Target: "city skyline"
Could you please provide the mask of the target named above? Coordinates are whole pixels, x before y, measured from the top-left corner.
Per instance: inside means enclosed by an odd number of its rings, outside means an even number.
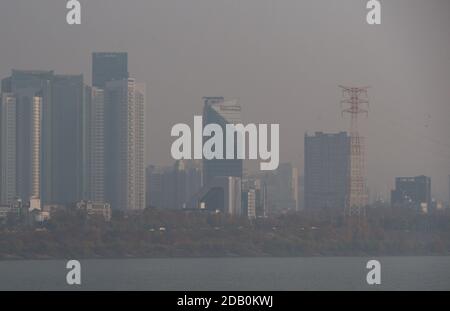
[[[127,69],[121,78],[109,69],[110,81],[103,73],[103,89],[86,85],[83,81],[83,75],[57,75],[52,71],[12,70],[12,75],[2,80],[2,110],[6,111],[2,119],[3,149],[9,153],[2,156],[2,168],[8,168],[10,162],[17,167],[17,191],[13,182],[16,178],[12,173],[11,168],[2,173],[3,179],[1,196],[4,203],[13,201],[15,191],[20,198],[37,198],[48,204],[71,204],[79,200],[93,200],[97,202],[107,202],[125,209],[143,209],[146,205],[145,192],[150,193],[146,190],[145,179],[144,144],[134,147],[124,145],[122,152],[116,141],[126,141],[133,144],[138,141],[144,141],[145,85],[130,78]],[[11,155],[16,152],[16,148],[5,149],[18,136],[15,129],[17,121],[8,117],[17,114],[18,124],[23,124],[24,116],[40,123],[44,120],[50,123],[50,127],[44,124],[26,127],[27,132],[37,126],[40,132],[36,137],[38,149],[44,148],[44,159],[40,161],[41,151],[30,153],[30,162],[24,162],[19,155],[16,162]],[[220,122],[241,123],[241,107],[236,100],[226,100],[222,97],[203,97],[205,122],[203,126],[211,122]],[[245,177],[241,160],[227,160],[218,166],[220,160],[203,160],[203,179],[214,184],[209,175]],[[320,156],[305,152],[305,159],[311,159],[304,164],[305,192],[304,202],[306,208],[313,206],[318,207],[325,206],[320,203],[311,204],[309,185],[311,166],[311,160],[318,161],[314,167],[320,162],[331,166],[335,165],[334,160],[326,158],[331,151],[340,153],[338,144],[332,143],[325,150],[320,143]],[[103,53],[93,52],[92,67],[95,68],[95,61],[103,55],[109,58],[114,55],[119,55],[128,62],[128,53],[107,52]],[[116,167],[125,167],[129,161],[136,161],[138,152],[142,157],[138,164],[127,173],[123,171],[119,177]],[[344,191],[338,199],[323,197],[319,198],[324,202],[331,202],[331,207],[339,206],[348,194]],[[127,138],[120,139],[122,131],[116,132],[121,123],[125,129],[141,128]],[[108,154],[128,154],[129,159],[121,164],[120,159],[106,156]],[[16,145],[25,150],[36,150],[23,139]],[[327,134],[316,132],[317,137],[330,137],[342,134],[348,137],[349,133]],[[333,173],[326,178],[327,183],[340,184]],[[121,118],[119,114],[122,101],[129,106]],[[313,137],[305,133],[305,147],[312,142]],[[50,167],[41,172],[47,162],[46,157],[53,159]],[[52,138],[46,142],[43,138],[46,128]],[[239,114],[234,107],[230,116],[225,106],[238,107]],[[72,131],[65,131],[63,127],[73,122]],[[344,155],[341,151],[341,162],[345,163],[350,154]],[[29,163],[29,168],[25,169],[16,163]],[[31,182],[22,189],[21,179]],[[233,162],[239,163],[239,168],[235,173],[233,168]],[[344,172],[341,182],[344,188],[347,181]],[[329,173],[316,171],[317,177]],[[392,200],[393,188],[390,197],[384,197],[385,201]],[[216,170],[225,164],[231,168]],[[86,125],[86,135],[80,129]],[[180,202],[187,206],[189,199]],[[325,185],[323,180],[315,188]],[[431,206],[431,192],[427,205]],[[380,196],[371,198],[374,203]],[[34,132],[29,132],[30,137],[35,137]],[[295,211],[299,206],[297,193],[297,201]],[[70,162],[78,165],[63,165]],[[334,186],[325,192],[334,191]],[[52,147],[46,151],[47,143]],[[80,121],[87,117],[85,124]],[[39,115],[37,120],[32,113]],[[50,116],[44,116],[45,110]],[[179,209],[180,203],[175,204]],[[85,135],[86,141],[81,139]]]
[[[338,6],[325,1],[286,1],[282,4],[269,3],[259,4],[257,11],[251,10],[254,3],[185,4],[181,3],[141,2],[122,10],[125,4],[113,1],[115,9],[105,8],[101,1],[86,5],[90,19],[78,27],[69,27],[61,20],[64,36],[55,31],[53,15],[59,16],[59,7],[50,0],[45,0],[39,5],[26,2],[28,8],[10,19],[26,3],[22,0],[1,4],[2,54],[0,61],[0,75],[5,78],[12,69],[50,69],[63,74],[82,74],[89,85],[92,77],[88,53],[99,51],[127,51],[130,58],[130,71],[137,80],[146,82],[148,89],[147,137],[145,164],[170,165],[170,128],[177,122],[191,122],[193,115],[201,112],[200,100],[204,95],[215,94],[237,97],[242,105],[243,120],[250,122],[280,123],[280,161],[293,163],[297,167],[303,167],[303,142],[297,138],[308,132],[337,132],[348,129],[348,121],[340,116],[338,84],[370,85],[371,114],[363,133],[367,138],[368,185],[373,195],[380,194],[387,198],[397,176],[428,175],[433,179],[433,196],[443,200],[447,199],[450,150],[447,134],[449,130],[447,118],[450,109],[447,83],[450,79],[450,69],[445,57],[450,49],[445,31],[449,18],[448,1],[435,1],[433,6],[425,6],[419,1],[386,3],[382,25],[375,29],[362,27],[363,5],[354,0]],[[102,22],[94,17],[105,15],[116,21],[126,13],[142,17],[126,23]],[[160,17],[169,15],[181,16],[168,22]],[[339,21],[343,32],[336,33],[333,25]],[[36,15],[50,17],[38,21]],[[407,17],[397,13],[408,10]],[[354,47],[353,52],[348,52],[348,45]],[[319,40],[318,32],[326,36]],[[26,40],[39,36],[40,40]],[[248,170],[254,170],[251,162]],[[17,43],[17,37],[24,39]]]
[[[19,200],[30,204],[30,210],[35,209],[42,211],[50,206],[70,206],[83,200],[89,200],[98,203],[107,203],[115,209],[132,210],[141,210],[145,208],[145,167],[144,162],[146,90],[145,85],[128,76],[128,53],[92,53],[92,67],[96,86],[92,87],[85,84],[82,75],[62,75],[49,71],[18,70],[12,69],[11,75],[1,79],[0,167],[1,171],[0,204],[12,206]]]
[[[150,292],[147,303],[181,308],[281,308],[302,304],[298,291],[438,291],[450,288],[450,0],[278,0],[0,0],[0,291],[135,291]],[[39,300],[29,299],[30,306],[54,301],[39,293]],[[87,301],[64,299],[71,305]],[[137,299],[123,300],[128,306]],[[323,302],[315,297],[314,306]]]

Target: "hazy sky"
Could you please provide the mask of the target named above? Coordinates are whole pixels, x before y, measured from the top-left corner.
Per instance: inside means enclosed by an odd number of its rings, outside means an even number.
[[[408,0],[382,1],[382,26],[368,26],[365,21],[365,1],[361,0],[118,0],[82,0],[82,25],[68,26],[65,20],[65,0],[0,0],[0,77],[7,77],[12,69],[52,69],[59,73],[75,74],[84,73],[87,84],[91,82],[91,52],[96,51],[125,51],[129,53],[130,75],[147,84],[148,97],[147,124],[147,161],[156,164],[170,164],[171,127],[177,122],[192,123],[194,114],[202,114],[201,96],[238,97],[243,107],[244,123],[280,123],[281,161],[291,161],[303,171],[303,136],[305,132],[347,130],[349,118],[341,118],[339,84],[361,86],[370,85],[370,115],[363,128],[367,141],[369,183],[372,193],[379,192],[386,196],[396,176],[425,174],[432,177],[433,194],[447,200],[450,166],[450,0]]]

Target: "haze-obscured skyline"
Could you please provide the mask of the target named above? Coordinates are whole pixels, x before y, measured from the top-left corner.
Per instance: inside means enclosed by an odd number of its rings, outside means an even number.
[[[447,199],[448,177],[450,173],[450,30],[450,2],[446,0],[401,0],[382,3],[382,26],[368,26],[365,21],[365,1],[297,0],[268,1],[264,0],[132,0],[128,1],[110,0],[82,1],[82,25],[70,26],[65,23],[65,0],[5,0],[0,3],[0,77],[7,77],[13,69],[46,69],[68,74],[84,74],[86,83],[91,84],[91,53],[95,51],[128,51],[130,75],[147,84],[147,164],[170,164],[171,127],[178,122],[192,124],[194,115],[202,114],[202,96],[225,96],[238,98],[243,108],[243,123],[280,123],[280,160],[291,162],[303,172],[303,136],[306,131],[338,132],[348,129],[349,119],[341,117],[339,103],[341,95],[338,85],[372,86],[369,92],[371,102],[369,119],[364,120],[363,133],[367,138],[367,155],[369,186],[373,194],[379,192],[386,196],[396,176],[428,175],[432,177],[433,193],[440,199]]]

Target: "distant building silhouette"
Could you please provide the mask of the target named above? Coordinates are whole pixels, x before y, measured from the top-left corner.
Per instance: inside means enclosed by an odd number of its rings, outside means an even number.
[[[84,103],[85,99],[83,77],[82,75],[54,75],[52,80],[51,135],[51,156],[50,171],[44,171],[45,175],[50,173],[51,191],[50,196],[46,199],[53,204],[58,204],[67,205],[74,204],[83,198],[83,134],[86,128],[83,117]]]
[[[182,209],[188,207],[190,201],[195,194],[199,192],[203,185],[202,180],[202,171],[201,162],[196,160],[179,160],[175,162],[173,171],[174,183],[172,187],[176,188],[175,189],[175,208]]]
[[[395,189],[391,193],[391,204],[394,206],[403,206],[417,208],[424,208],[428,209],[431,208],[432,199],[431,198],[431,178],[424,176],[418,176],[416,177],[400,177],[396,178],[395,185]]]
[[[344,210],[348,193],[350,153],[350,138],[347,133],[343,132],[335,134],[326,134],[321,132],[316,132],[313,136],[305,135],[305,146],[304,150],[305,154],[304,166],[305,177],[304,181],[305,201],[305,208],[309,209],[316,208],[331,208]]]
[[[151,165],[146,168],[146,207],[165,208],[164,203],[164,196],[163,192],[165,188],[164,183],[164,179],[165,171],[171,168],[166,168],[154,166],[155,165]]]
[[[92,86],[99,88],[105,88],[107,82],[112,81],[124,80],[129,78],[128,67],[128,53],[104,52],[97,52],[92,54]]]
[[[285,211],[297,211],[299,208],[299,203],[298,170],[290,163],[281,163],[278,168],[278,169],[273,172],[265,174],[264,180],[267,186],[268,205],[271,213],[275,213]]]
[[[147,188],[146,192],[147,206],[169,209],[179,209],[188,208],[192,197],[202,188],[202,174],[201,163],[196,160],[177,160],[173,166],[169,167],[161,167],[149,166],[146,170],[146,182]]]
[[[299,198],[298,205],[299,203],[298,209],[300,210],[304,210],[305,208],[305,201],[304,180],[304,175],[299,174],[298,179],[298,194]]]

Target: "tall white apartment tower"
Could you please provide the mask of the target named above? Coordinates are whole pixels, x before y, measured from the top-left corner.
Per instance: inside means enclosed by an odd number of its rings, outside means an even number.
[[[11,76],[2,80],[2,92],[7,95],[2,97],[3,108],[9,111],[9,116],[3,115],[8,125],[3,122],[2,128],[7,125],[10,129],[6,139],[1,142],[9,145],[7,150],[9,154],[15,153],[15,169],[8,167],[8,173],[11,177],[11,172],[15,171],[15,197],[20,198],[25,202],[30,201],[30,208],[40,208],[41,198],[45,203],[46,199],[51,198],[52,188],[51,172],[53,160],[51,155],[52,145],[51,128],[52,124],[51,111],[51,83],[54,76],[52,71],[31,71],[13,70]],[[12,143],[12,138],[15,134],[15,144]],[[15,130],[11,129],[12,124],[15,124]],[[14,163],[10,157],[8,163]],[[13,102],[16,107],[12,108]],[[15,114],[15,118],[11,117]]]
[[[136,205],[139,210],[145,208],[145,163],[144,165],[145,157],[145,115],[146,93],[146,87],[144,83],[135,83],[135,94],[136,116],[135,120],[136,124],[135,132],[136,138],[136,165],[135,163],[136,171],[136,178],[135,182],[136,190]]]
[[[42,97],[36,96],[32,98],[31,109],[31,119],[30,147],[31,153],[30,152],[31,170],[31,199],[40,199],[41,187],[40,181],[41,179],[41,134],[42,102]]]
[[[1,176],[0,193],[0,204],[11,204],[17,195],[16,190],[16,136],[16,99],[12,93],[3,93],[1,96],[0,121],[0,153],[1,151],[0,160],[0,172]]]
[[[15,198],[23,196],[25,200],[30,200],[36,208],[40,208],[41,190],[41,153],[42,101],[42,97],[36,96],[30,97],[26,107],[28,109],[22,109],[22,118],[17,118],[17,97],[11,93],[2,93],[1,98],[0,121],[1,128],[0,145],[1,158],[0,165],[1,178],[0,189],[0,203],[5,204],[10,204]],[[18,155],[18,147],[21,150],[28,150],[27,154]],[[20,134],[19,136],[17,130],[20,127]],[[24,127],[22,123],[22,122],[26,122]]]
[[[112,207],[116,209],[133,210],[137,210],[145,208],[145,179],[144,156],[144,118],[145,96],[145,85],[136,83],[134,79],[129,78],[118,81],[111,81],[106,83],[105,122],[105,169],[106,191],[106,201],[111,203]]]
[[[88,130],[86,142],[87,162],[87,195],[88,199],[94,202],[106,202],[105,197],[105,93],[103,89],[94,87],[86,89],[89,94],[87,95],[88,101],[87,108],[88,112],[87,127]]]

